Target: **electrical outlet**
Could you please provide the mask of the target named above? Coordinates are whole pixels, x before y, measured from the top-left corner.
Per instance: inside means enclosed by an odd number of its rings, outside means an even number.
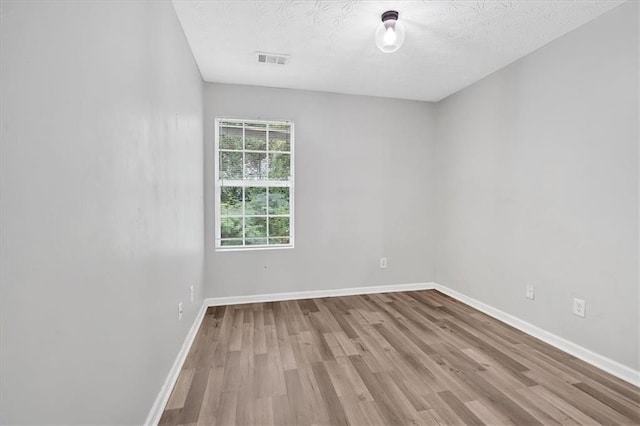
[[[190,302],[193,303],[194,303],[195,297],[194,291],[194,287],[192,284],[190,287]]]
[[[387,259],[386,257],[382,257],[381,259],[380,257],[380,268],[382,269],[386,269],[387,267]]]
[[[584,300],[575,298],[573,300],[573,313],[576,315],[584,318],[586,314],[586,303]]]
[[[530,284],[527,284],[526,287],[526,297],[529,299],[534,300],[535,296],[535,289],[534,285]]]
[[[183,311],[183,306],[182,302],[179,302],[178,307],[178,320],[180,320],[182,319]]]

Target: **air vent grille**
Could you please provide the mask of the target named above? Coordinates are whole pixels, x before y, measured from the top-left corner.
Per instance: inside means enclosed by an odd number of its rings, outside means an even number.
[[[286,65],[290,59],[290,55],[272,53],[262,52],[257,52],[257,62],[262,63],[280,65]]]

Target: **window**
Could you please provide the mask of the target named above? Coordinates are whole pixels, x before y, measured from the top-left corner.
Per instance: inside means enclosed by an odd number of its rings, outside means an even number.
[[[216,250],[257,249],[293,247],[294,241],[293,211],[294,201],[294,132],[293,123],[285,122],[221,119],[216,119],[215,140],[216,155],[215,164],[216,222]]]

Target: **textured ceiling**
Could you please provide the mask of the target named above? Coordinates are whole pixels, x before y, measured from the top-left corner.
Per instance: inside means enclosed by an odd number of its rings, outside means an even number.
[[[431,101],[437,101],[497,70],[624,2],[615,0],[603,1],[429,1],[283,0],[225,1],[215,0],[203,1],[173,0],[175,8],[205,81],[303,89]],[[406,41],[399,51],[388,55],[380,52],[374,43],[374,35],[381,13],[390,9],[398,10],[406,31]],[[286,66],[257,63],[256,50],[292,55]]]

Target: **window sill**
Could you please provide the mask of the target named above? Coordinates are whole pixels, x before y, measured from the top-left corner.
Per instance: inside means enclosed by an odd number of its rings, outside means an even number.
[[[252,251],[256,251],[261,250],[265,251],[274,250],[293,249],[295,245],[282,245],[280,246],[248,246],[240,247],[236,246],[222,247],[216,247],[214,252],[233,252]]]

